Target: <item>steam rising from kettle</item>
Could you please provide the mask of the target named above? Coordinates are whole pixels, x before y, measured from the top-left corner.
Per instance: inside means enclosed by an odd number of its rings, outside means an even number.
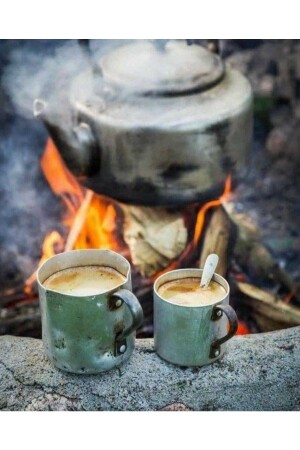
[[[148,205],[180,205],[197,201],[205,201],[221,193],[226,177],[230,172],[235,180],[245,175],[252,140],[252,92],[249,82],[240,73],[225,66],[220,56],[200,46],[182,41],[158,40],[153,41],[135,41],[118,47],[107,53],[99,61],[92,53],[87,41],[80,41],[86,56],[86,69],[72,80],[70,92],[57,92],[47,102],[38,98],[34,103],[34,115],[42,120],[66,164],[84,185],[98,193],[129,203]]]

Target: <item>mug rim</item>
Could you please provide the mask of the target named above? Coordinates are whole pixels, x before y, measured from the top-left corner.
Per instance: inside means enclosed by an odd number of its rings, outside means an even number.
[[[98,297],[117,290],[129,281],[130,281],[130,277],[131,267],[129,261],[122,255],[112,250],[108,249],[77,249],[73,250],[69,250],[64,252],[58,253],[47,259],[37,270],[37,282],[39,287],[43,290],[48,292],[52,292],[56,294],[70,298],[87,298]],[[70,269],[78,267],[85,267],[89,265],[87,264],[73,265],[71,264],[64,268],[55,270],[49,275],[41,281],[41,272],[43,272],[49,263],[51,264],[57,260],[61,260],[61,258],[67,258],[71,253],[76,254],[88,254],[94,253],[94,255],[98,253],[107,254],[112,256],[116,258],[120,258],[122,262],[127,266],[125,275],[115,268],[107,264],[106,267],[110,267],[117,271],[126,278],[125,281],[118,284],[112,288],[104,292],[98,293],[91,295],[74,295],[57,291],[57,290],[46,288],[43,283],[51,276],[60,271],[66,269]],[[98,264],[91,263],[90,266],[93,265],[94,266]],[[104,266],[104,264],[99,264],[99,266]]]
[[[180,273],[197,273],[201,275],[204,269],[196,268],[180,268],[182,269],[177,269],[166,272],[158,277],[155,281],[153,286],[153,290],[159,299],[175,307],[184,308],[200,308],[209,307],[220,303],[229,297],[230,292],[230,288],[229,284],[226,279],[222,276],[215,272],[214,273],[212,279],[225,288],[226,292],[223,297],[214,302],[203,305],[182,305],[171,302],[162,297],[158,290],[164,283],[161,283],[162,279],[173,274]],[[165,281],[165,283],[177,280],[179,278],[171,278]],[[191,276],[182,277],[182,279],[188,278],[190,277],[194,277],[194,275],[189,275]]]

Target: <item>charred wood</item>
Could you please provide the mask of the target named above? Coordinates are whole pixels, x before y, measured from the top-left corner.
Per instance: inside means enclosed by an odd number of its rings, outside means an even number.
[[[219,257],[219,261],[216,272],[225,278],[227,271],[228,263],[230,260],[233,239],[235,233],[233,223],[229,219],[225,211],[221,205],[213,211],[211,218],[205,232],[200,259],[200,267],[203,267],[207,256],[211,253],[216,253]]]
[[[241,282],[237,282],[237,285],[242,295],[240,295],[239,301],[247,306],[249,311],[249,315],[253,317],[262,331],[271,331],[300,325],[300,309],[292,305],[287,304],[275,295],[248,283]]]

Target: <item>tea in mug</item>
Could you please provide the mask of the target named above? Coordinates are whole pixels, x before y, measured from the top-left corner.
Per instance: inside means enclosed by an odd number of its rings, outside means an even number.
[[[210,305],[216,303],[226,296],[226,292],[225,288],[215,281],[211,281],[208,288],[200,288],[200,278],[194,277],[188,277],[186,278],[178,279],[167,282],[158,288],[158,294],[167,301],[174,304],[185,306],[201,306]]]
[[[61,293],[74,296],[90,296],[100,294],[108,291],[122,284],[126,281],[126,278],[113,268],[105,266],[79,266],[81,267],[76,267],[64,269],[53,274],[43,282],[44,288]]]

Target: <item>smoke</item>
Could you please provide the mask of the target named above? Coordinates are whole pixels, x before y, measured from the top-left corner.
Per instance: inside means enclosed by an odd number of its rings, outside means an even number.
[[[80,70],[83,64],[84,56],[75,42],[67,42],[54,50],[53,55],[45,56],[32,48],[28,50],[23,48],[14,50],[11,55],[10,62],[3,75],[2,82],[4,89],[8,94],[15,108],[20,115],[28,118],[32,117],[32,106],[34,98],[39,98],[51,95],[51,89],[53,89],[53,93],[60,92],[65,86],[72,75]]]
[[[76,39],[72,41],[62,42],[58,41],[56,45],[50,41],[39,41],[39,46],[34,46],[17,48],[11,52],[9,65],[5,69],[2,78],[2,86],[9,96],[17,112],[24,117],[31,118],[33,113],[32,110],[33,101],[37,98],[45,99],[62,98],[70,93],[71,83],[78,74],[85,73],[86,77],[82,79],[80,86],[75,86],[82,91],[75,93],[80,96],[87,96],[92,88],[88,70],[92,64],[96,65],[102,55],[113,48],[122,45],[129,41],[121,40],[92,40],[89,45],[90,51],[90,56]]]
[[[39,162],[47,137],[47,133],[42,123],[33,116],[33,101],[38,98],[44,100],[59,110],[66,108],[63,98],[70,98],[71,94],[80,99],[86,98],[95,86],[92,71],[97,65],[97,61],[112,49],[128,43],[133,40],[91,40],[89,44],[90,52],[76,40],[0,40],[0,198],[1,202],[0,215],[0,267],[9,267],[9,272],[14,275],[20,272],[24,280],[35,268],[40,256],[41,244],[47,232],[54,229],[60,230],[60,201],[54,196],[42,174]],[[5,284],[10,277],[3,269],[0,278]],[[80,75],[74,92],[73,81]],[[132,94],[128,91],[121,94],[126,96]],[[158,40],[157,45],[165,45]]]
[[[87,55],[76,41],[50,40],[0,40],[0,204],[0,292],[5,288],[21,284],[35,269],[40,256],[42,242],[47,232],[54,229],[64,232],[60,219],[62,213],[60,200],[52,193],[42,173],[40,166],[40,159],[46,143],[47,133],[42,123],[33,116],[33,101],[37,98],[48,100],[62,97],[69,93],[71,82],[80,72],[87,71],[90,63]],[[91,56],[96,60],[107,51],[126,42],[118,40],[90,41]],[[82,96],[91,89],[84,80],[80,88]]]
[[[45,132],[33,126],[31,131],[31,124],[26,120],[15,119],[11,125],[6,125],[6,132],[1,134],[0,145],[0,263],[1,270],[0,277],[0,289],[11,285],[15,287],[25,279],[34,270],[40,255],[41,244],[46,233],[51,229],[59,227],[60,204],[50,190],[42,175],[39,163],[40,156],[45,142]]]
[[[42,123],[33,117],[32,108],[33,99],[51,93],[51,88],[62,89],[63,83],[69,80],[81,67],[84,57],[76,41],[0,41],[0,98],[1,102],[0,119],[0,262],[1,269],[0,280],[0,288],[21,284],[35,269],[40,256],[41,245],[46,233],[52,229],[63,231],[60,223],[61,207],[60,202],[52,193],[41,171],[39,162],[47,139],[47,134]]]

